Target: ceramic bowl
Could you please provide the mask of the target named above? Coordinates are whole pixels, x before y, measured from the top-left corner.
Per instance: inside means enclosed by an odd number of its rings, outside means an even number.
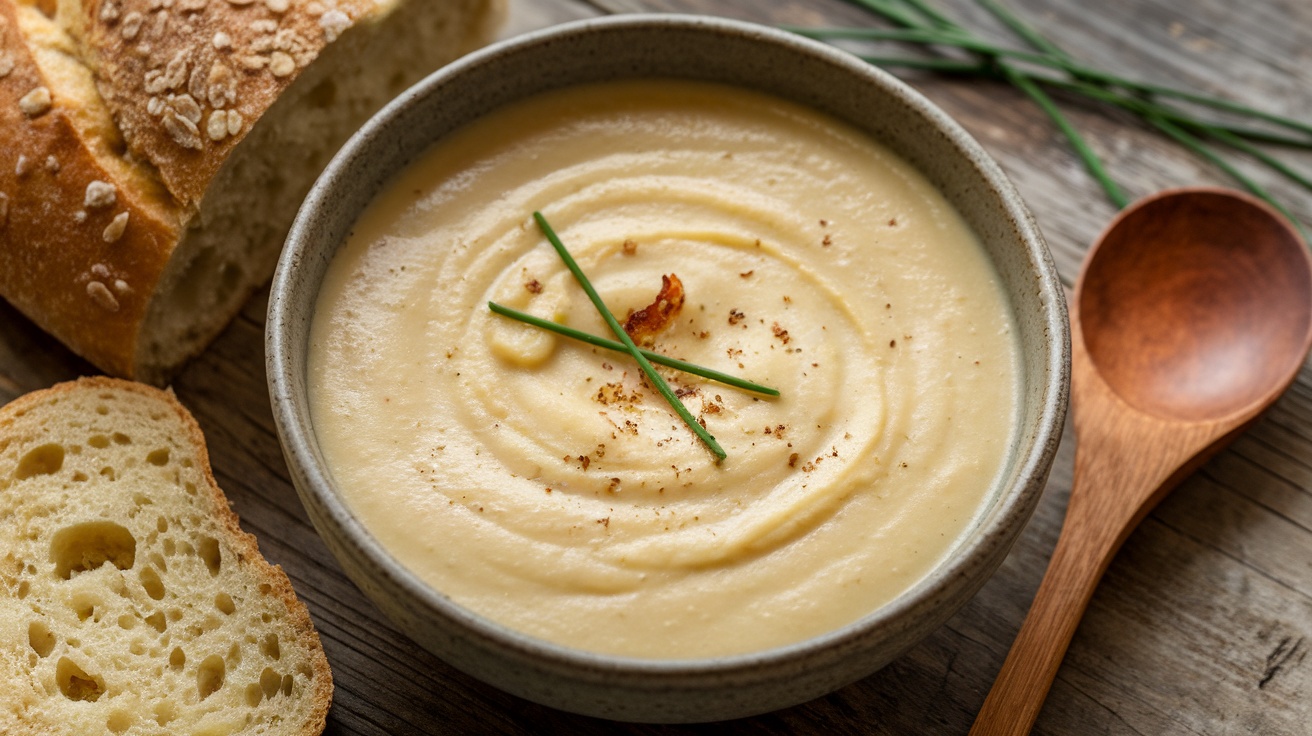
[[[1069,333],[1063,292],[1041,235],[1016,191],[993,160],[948,116],[903,83],[843,52],[777,30],[714,18],[664,15],[613,17],[564,25],[497,44],[443,69],[398,97],[349,140],[313,188],[295,221],[273,283],[267,326],[267,368],[276,424],[293,480],[312,521],[348,575],[404,633],[457,668],[509,692],[556,708],[618,720],[676,722],[727,719],[775,710],[820,696],[880,669],[934,630],[972,596],[1000,564],[1034,509],[1054,456],[1066,410],[1069,375]],[[863,130],[921,170],[958,210],[990,255],[1012,305],[1021,352],[1020,422],[1005,476],[973,531],[937,569],[907,593],[849,626],[793,645],[744,655],[671,661],[625,658],[574,650],[525,636],[463,609],[401,567],[351,513],[324,464],[307,401],[307,344],[310,324],[324,271],[358,215],[381,187],[434,141],[490,110],[541,91],[570,85],[637,77],[664,77],[714,81],[770,93],[823,111]]]

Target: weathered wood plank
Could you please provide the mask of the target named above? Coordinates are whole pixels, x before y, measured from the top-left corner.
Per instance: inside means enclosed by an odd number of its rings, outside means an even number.
[[[561,23],[596,16],[600,11],[585,0],[552,0],[548,2],[540,2],[536,0],[508,0],[508,18],[499,36],[506,38]]]
[[[1047,734],[1305,734],[1312,719],[1312,667],[1305,656],[1312,643],[1312,377],[1307,369],[1293,389],[1253,430],[1177,490],[1130,539],[1097,592],[1035,730]],[[320,628],[338,683],[329,734],[516,733],[819,733],[964,734],[1007,652],[1055,543],[1070,483],[1073,443],[1068,435],[1037,513],[1000,572],[949,623],[890,667],[826,698],[781,712],[709,728],[621,725],[581,718],[520,701],[458,673],[396,632],[347,580],[309,524],[291,486],[273,432],[263,374],[263,294],[210,350],[180,375],[174,388],[203,424],[220,483],[268,556],[285,567]],[[1298,0],[1260,0],[1239,4],[1218,0],[1111,0],[1091,6],[1078,0],[1011,0],[1009,5],[1077,57],[1135,78],[1204,90],[1287,115],[1312,121],[1312,4]],[[999,83],[913,73],[903,76],[965,126],[1002,163],[1035,212],[1065,276],[1073,279],[1085,249],[1114,211],[1052,126],[1022,95]],[[1064,108],[1133,197],[1180,184],[1230,183],[1221,173],[1125,115],[1062,96]],[[706,12],[761,22],[796,24],[878,24],[843,0],[514,0],[507,34],[603,12]],[[92,370],[7,306],[0,304],[0,401]],[[1312,223],[1312,196],[1248,160],[1235,160],[1302,218]],[[1006,31],[972,0],[930,0],[991,38],[1012,41]],[[1312,153],[1280,151],[1293,167],[1312,174]]]

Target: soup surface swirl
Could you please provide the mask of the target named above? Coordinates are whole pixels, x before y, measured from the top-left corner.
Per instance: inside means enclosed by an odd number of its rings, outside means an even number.
[[[440,142],[387,186],[367,210],[329,268],[312,326],[309,392],[316,431],[331,473],[353,511],[399,561],[455,602],[514,629],[566,646],[639,657],[686,658],[756,651],[792,643],[849,624],[911,588],[951,551],[994,493],[1016,431],[1017,349],[999,280],[974,237],[943,197],[909,165],[852,128],[791,103],[745,91],[691,82],[642,80],[552,91],[490,114]],[[608,329],[531,219],[542,210],[617,317],[652,303],[664,275],[676,274],[687,296],[674,321],[654,336],[651,349],[780,389],[780,398],[769,398],[657,367],[729,454],[718,464],[625,355],[595,348],[492,314],[489,299],[605,337]]]

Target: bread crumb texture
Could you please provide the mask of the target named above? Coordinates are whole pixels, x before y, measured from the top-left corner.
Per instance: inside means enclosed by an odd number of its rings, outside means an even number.
[[[0,734],[297,734],[321,732],[331,696],[331,677],[316,632],[284,573],[261,558],[253,537],[242,532],[212,478],[199,427],[169,393],[114,379],[84,379],[25,396],[0,410],[0,574]]]

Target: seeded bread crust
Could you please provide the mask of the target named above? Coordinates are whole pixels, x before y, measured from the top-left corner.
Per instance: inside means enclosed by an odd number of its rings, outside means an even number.
[[[10,0],[0,2],[0,293],[35,322],[65,340],[76,339],[78,351],[112,373],[129,376],[133,371],[131,353],[122,347],[135,344],[135,333],[146,312],[148,300],[181,230],[179,211],[146,168],[118,156],[123,144],[107,114],[96,106],[97,93],[89,70],[72,60],[72,41],[35,8],[15,6]],[[81,320],[94,319],[94,329],[75,329]],[[37,55],[45,57],[46,69],[37,63]]]
[[[396,1],[342,0],[330,4],[284,0],[176,0],[167,6],[155,0],[60,0],[60,18],[88,52],[86,59],[95,71],[103,97],[133,151],[156,166],[166,186],[185,207],[197,207],[218,170],[255,121],[319,55],[325,46],[358,22],[368,22],[391,11]]]
[[[319,734],[323,730],[332,695],[331,672],[311,620],[282,569],[265,561],[253,536],[244,532],[213,477],[201,429],[172,393],[116,378],[85,378],[26,395],[0,409],[0,518],[0,635],[0,671],[0,732],[9,734],[98,733],[210,733]]]
[[[270,274],[296,209],[315,177],[347,136],[388,99],[432,70],[491,39],[504,14],[505,0],[0,0],[0,295],[47,331],[109,374],[160,384],[208,345]]]

